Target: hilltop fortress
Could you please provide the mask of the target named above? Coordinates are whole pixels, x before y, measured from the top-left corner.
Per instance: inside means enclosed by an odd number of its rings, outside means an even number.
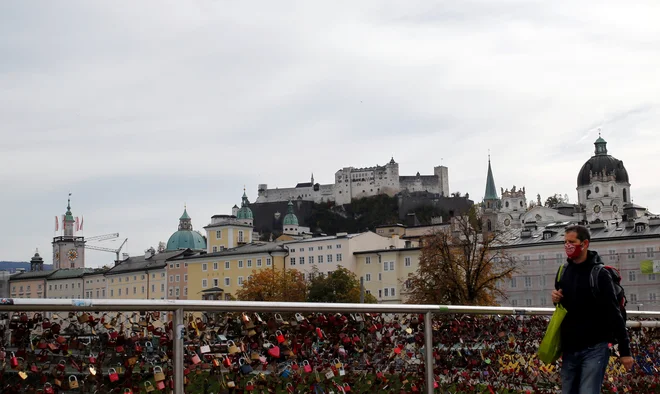
[[[294,188],[268,189],[267,184],[260,184],[258,190],[258,197],[255,203],[262,203],[295,200],[304,200],[318,203],[325,202],[334,202],[339,205],[348,204],[354,199],[384,194],[393,196],[402,191],[434,193],[445,196],[449,196],[448,168],[444,166],[435,166],[433,175],[422,175],[418,174],[411,176],[399,176],[399,165],[392,159],[386,165],[363,168],[345,167],[336,172],[334,184],[321,185],[314,182],[314,175],[311,176],[311,182],[299,183]]]

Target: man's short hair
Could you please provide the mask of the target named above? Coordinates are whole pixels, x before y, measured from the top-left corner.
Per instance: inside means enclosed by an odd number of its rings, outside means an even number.
[[[572,232],[576,233],[578,239],[583,242],[584,241],[590,241],[591,239],[590,233],[588,229],[584,226],[580,225],[574,225],[566,227],[565,232],[566,233]]]

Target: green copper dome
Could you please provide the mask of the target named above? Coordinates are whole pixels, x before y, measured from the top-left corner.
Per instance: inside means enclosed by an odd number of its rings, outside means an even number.
[[[289,201],[288,206],[288,212],[284,219],[283,224],[286,225],[299,225],[299,223],[296,215],[294,214],[293,209],[293,205],[292,201]]]
[[[188,215],[187,211],[184,207],[184,212],[178,221],[180,221],[178,229],[169,239],[167,243],[166,251],[184,250],[189,248],[193,250],[207,250],[206,241],[201,234],[193,230],[190,216]]]
[[[243,193],[241,207],[238,211],[237,214],[237,219],[250,219],[250,220],[254,218],[252,210],[248,207],[249,201],[244,189],[244,195]]]
[[[174,233],[168,240],[166,250],[169,251],[184,250],[189,248],[193,250],[206,250],[206,241],[202,235],[195,231],[181,230]]]

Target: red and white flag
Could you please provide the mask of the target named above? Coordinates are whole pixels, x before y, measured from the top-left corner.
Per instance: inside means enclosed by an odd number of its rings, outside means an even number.
[[[76,232],[80,230],[80,225],[79,218],[77,217],[75,217],[75,230]]]
[[[81,232],[83,230],[84,216],[82,216],[80,223],[80,228]]]
[[[59,231],[59,217],[57,216],[55,216],[55,230],[56,232]]]

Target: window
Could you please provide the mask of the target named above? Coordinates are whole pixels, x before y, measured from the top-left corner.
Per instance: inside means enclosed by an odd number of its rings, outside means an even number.
[[[318,261],[319,265],[321,263],[323,263],[323,255],[319,255],[318,257]]]
[[[394,261],[390,261],[389,263],[390,269],[390,271],[394,271]]]
[[[225,261],[225,269],[230,269],[230,261]]]
[[[382,273],[378,273],[378,280],[381,281],[382,281]]]
[[[256,262],[256,266],[258,267],[262,267],[262,259],[257,259]]]
[[[145,286],[141,286],[141,294],[145,294]],[[98,296],[98,289],[97,291],[97,298]]]
[[[612,261],[616,260],[616,251],[614,250],[609,250],[609,260]]]
[[[405,288],[408,289],[412,288],[412,284],[410,279],[409,279],[405,281]]]
[[[252,261],[253,260],[249,259],[247,261],[247,267],[250,268],[252,267]]]
[[[52,290],[52,284],[49,284],[48,290],[50,290],[48,291]],[[13,286],[12,291],[14,292],[16,291],[15,286]]]
[[[304,257],[300,257],[299,259],[299,263],[300,265],[304,265],[305,263],[305,259]]]
[[[382,290],[378,290],[378,297],[381,298],[382,298]]]
[[[229,277],[225,277],[224,280],[224,285],[226,286],[230,286],[230,279]]]
[[[169,277],[169,282],[172,283],[174,282],[174,277],[175,276],[171,275]]]
[[[629,281],[632,282],[636,281],[636,271],[634,270],[630,270],[629,273]]]
[[[368,272],[365,276],[365,280],[366,282],[370,282],[371,280],[371,274],[369,273]]]
[[[243,285],[244,278],[241,276],[239,276],[238,279],[238,285],[241,286]]]
[[[327,257],[327,262],[330,263],[333,261],[333,256],[332,254],[328,254]]]
[[[385,288],[384,291],[384,296],[387,297],[389,296],[389,288]]]
[[[336,254],[336,260],[337,262],[341,262],[342,260],[342,254]]]
[[[300,252],[304,252],[306,250],[304,248],[300,248],[299,250]]]
[[[371,264],[371,257],[367,256],[366,258],[365,256],[365,264]]]
[[[524,265],[529,266],[530,264],[530,256],[524,256]]]
[[[243,243],[244,241],[244,235],[242,230],[239,230],[238,235],[238,241],[239,243]]]
[[[207,263],[203,263],[202,266],[202,271],[206,271],[208,270],[208,266]]]
[[[219,287],[219,280],[218,278],[214,278],[213,281],[213,287]]]
[[[121,289],[122,288],[118,289],[118,296],[121,296],[122,292]]]
[[[310,251],[310,252],[314,250],[314,248],[312,247],[308,247],[308,251]]]
[[[651,258],[654,257],[654,248],[652,247],[647,247],[647,257]]]
[[[137,288],[135,287],[133,287],[133,293],[134,295],[137,294]]]
[[[531,287],[531,277],[527,276],[525,278],[525,287]]]
[[[317,250],[321,250],[324,248],[322,246],[318,246],[317,249]]]
[[[218,250],[217,246],[213,246],[212,248],[212,252],[214,252],[214,253],[218,251]]]
[[[629,248],[628,251],[628,258],[630,259],[634,259],[635,257],[635,249],[633,248]]]
[[[169,268],[172,269],[174,268],[174,266],[171,262],[171,264],[169,264]]]
[[[239,260],[238,263],[238,268],[241,269],[244,267],[244,264],[242,260]]]
[[[411,258],[409,257],[405,257],[404,261],[406,262],[404,263],[406,267],[410,267],[411,265]]]
[[[100,298],[99,289],[97,289],[96,292],[96,298]],[[143,288],[144,290],[144,287]],[[144,291],[143,292],[144,294]]]
[[[187,287],[184,287],[184,296],[187,296],[188,294]]]
[[[539,279],[540,285],[543,289],[546,285],[546,279],[545,275],[541,275]]]
[[[110,296],[113,297],[114,297],[114,291],[112,288],[110,291]]]
[[[526,299],[526,306],[528,306],[528,307],[532,305],[532,299]]]
[[[341,244],[338,244],[334,247],[336,247],[336,249],[341,249]]]
[[[649,300],[654,302],[655,301],[657,300],[657,296],[655,292],[651,293],[649,293]]]
[[[515,288],[517,287],[516,278],[511,278],[510,281],[510,287]]]
[[[637,294],[632,293],[628,296],[630,297],[630,302],[632,303],[636,303],[637,301]]]
[[[209,286],[208,285],[207,279],[202,279],[202,288],[205,289]]]
[[[314,262],[314,256],[309,256],[309,264],[313,264]]]
[[[169,288],[169,297],[172,297],[173,295],[173,288]]]
[[[517,300],[512,300],[511,303],[512,301],[512,306],[515,307],[519,306],[518,305],[518,304]]]
[[[180,275],[176,275],[175,280],[175,282],[178,282],[176,283],[180,282]]]
[[[220,230],[216,230],[216,239],[222,239],[222,231]]]
[[[155,289],[155,284],[152,284],[151,289],[151,291],[153,294],[156,290]]]
[[[296,259],[295,257],[291,257],[290,260],[290,265],[296,265]]]
[[[545,306],[547,303],[547,299],[545,297],[541,297],[540,300],[540,304],[541,306]]]
[[[656,279],[656,274],[649,274],[648,279],[650,281],[655,281]]]
[[[180,296],[180,288],[178,287],[176,288],[175,289],[175,296],[178,297]]]
[[[218,262],[214,262],[213,265],[213,270],[218,270],[218,266],[219,264]]]
[[[396,295],[395,288],[393,287],[391,288],[390,289],[390,293],[392,297],[395,297]]]
[[[271,258],[267,258],[266,261],[266,266],[270,266],[272,265],[272,261]]]
[[[556,256],[556,261],[560,263],[564,261],[564,258],[562,254],[561,253],[557,253]]]
[[[540,256],[539,254],[539,264],[542,265],[545,263],[545,256],[541,254]]]
[[[332,249],[332,245],[327,245],[326,249]]]
[[[184,282],[187,282],[188,280],[188,274],[184,274]]]
[[[141,280],[145,280],[145,275],[141,275]],[[98,279],[97,282],[98,284]]]

